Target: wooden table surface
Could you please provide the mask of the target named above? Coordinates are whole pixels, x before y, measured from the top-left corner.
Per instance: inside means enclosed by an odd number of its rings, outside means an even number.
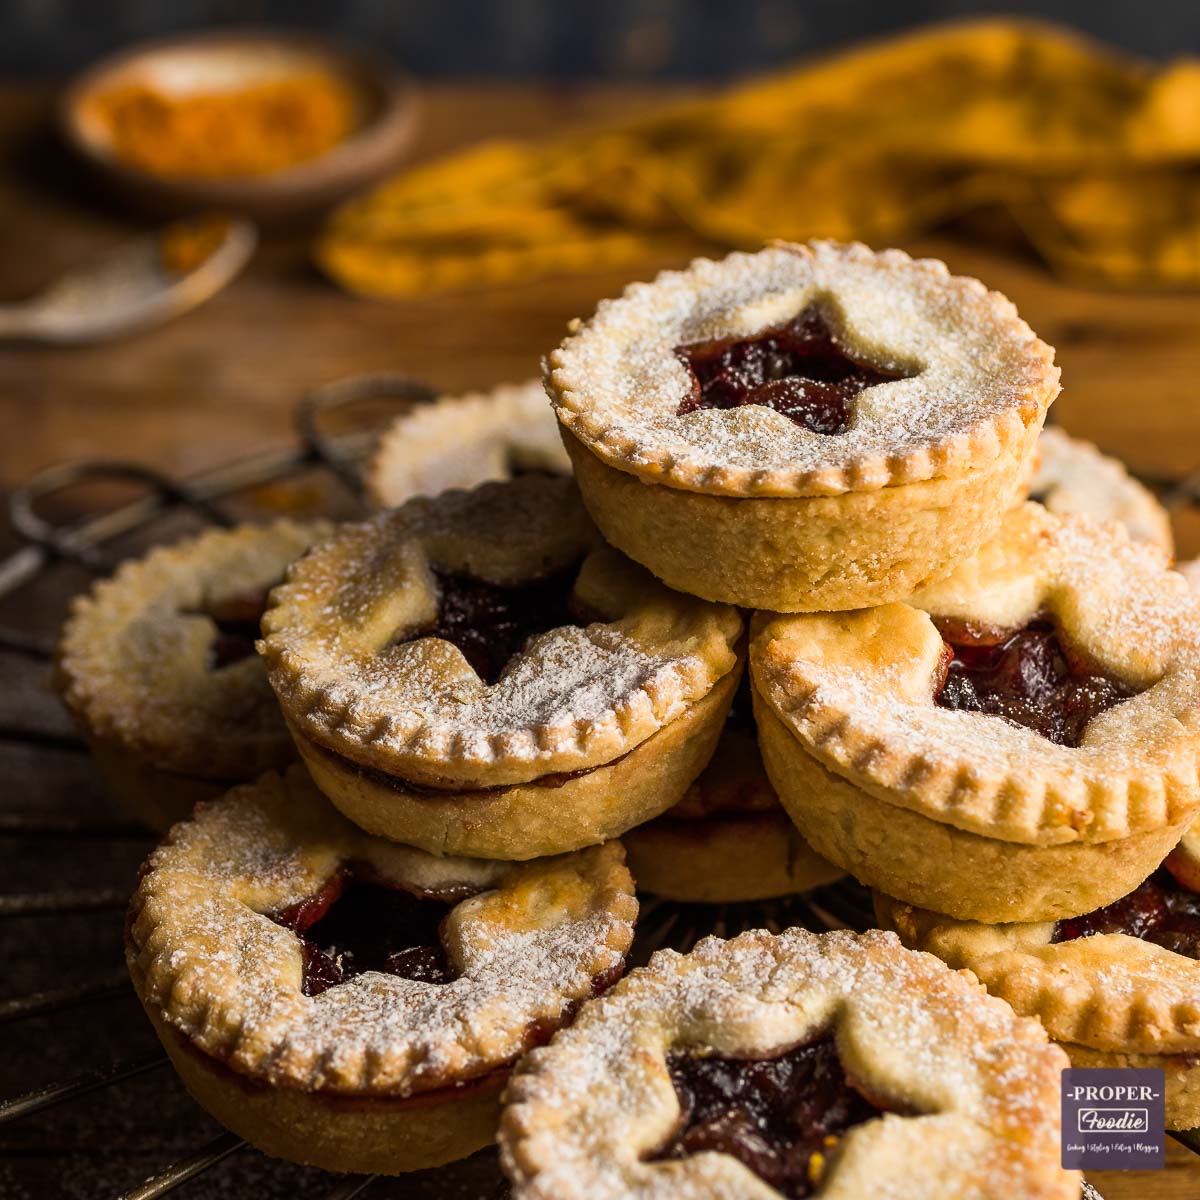
[[[450,391],[526,377],[561,336],[567,321],[636,277],[681,261],[680,253],[630,272],[517,284],[501,288],[387,304],[347,296],[330,285],[308,264],[306,231],[270,235],[245,276],[206,306],[171,325],[116,344],[78,350],[0,347],[0,492],[47,464],[82,456],[133,459],[185,473],[292,440],[291,407],[307,388],[346,373],[381,369],[404,370]],[[905,249],[944,257],[953,270],[975,275],[1011,296],[1034,329],[1057,348],[1065,385],[1056,410],[1062,425],[1097,442],[1143,472],[1177,474],[1200,464],[1200,296],[1104,292],[1058,282],[1019,248],[974,245],[959,235],[923,239]],[[67,266],[138,227],[136,221],[108,205],[47,135],[50,94],[43,87],[9,86],[0,89],[0,301],[20,298]],[[419,157],[493,134],[537,134],[625,113],[660,94],[631,88],[492,86],[432,87],[425,98]],[[1166,1172],[1096,1176],[1106,1200],[1175,1200],[1200,1195],[1200,1160],[1174,1149]],[[33,674],[3,658],[0,669],[10,682],[0,715],[17,713],[23,726],[56,737],[63,727]],[[32,1158],[35,1150],[0,1143],[0,1193],[39,1194],[6,1151]],[[11,791],[51,787],[19,753],[0,763]],[[1178,529],[1181,557],[1200,553],[1200,520],[1187,519]],[[86,1170],[78,1170],[69,1195],[90,1195]],[[31,967],[33,986],[53,986]],[[31,1082],[0,1086],[0,1097]]]

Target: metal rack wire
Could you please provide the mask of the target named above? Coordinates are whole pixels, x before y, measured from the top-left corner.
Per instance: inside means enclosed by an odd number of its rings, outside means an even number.
[[[24,543],[0,562],[0,601],[19,595],[54,564],[72,563],[94,574],[109,571],[119,559],[112,545],[128,535],[150,532],[166,517],[185,511],[207,523],[232,524],[226,502],[254,489],[287,482],[314,470],[338,482],[348,503],[362,502],[361,461],[372,432],[360,428],[334,435],[325,428],[329,414],[364,400],[384,398],[408,405],[429,401],[435,393],[423,384],[400,375],[368,375],[341,381],[316,390],[296,409],[297,446],[259,453],[182,481],[137,463],[100,461],[66,464],[42,471],[9,495],[9,519]],[[664,945],[686,950],[707,932],[726,936],[752,927],[866,928],[873,922],[864,891],[851,884],[834,884],[810,895],[753,904],[703,906],[644,899],[632,959],[636,964]],[[167,1066],[166,1056],[158,1052],[116,1060],[0,1102],[0,1126],[144,1077]],[[35,839],[45,847],[93,842],[100,845],[152,836],[134,824],[112,819],[0,812],[0,838]],[[71,1014],[130,987],[124,970],[112,970],[77,983],[0,1000],[0,1030],[34,1018]],[[110,912],[113,921],[128,899],[125,891],[101,887],[75,886],[0,896],[0,919],[38,917],[49,923],[74,914]],[[223,1133],[151,1174],[143,1183],[122,1193],[123,1200],[153,1200],[166,1195],[250,1147],[234,1134]],[[145,495],[62,523],[49,519],[42,510],[55,496],[97,481],[137,485]],[[17,625],[0,625],[0,652],[45,663],[53,652],[48,636]],[[82,741],[69,735],[21,729],[0,729],[0,738],[38,752],[83,750]],[[1200,505],[1199,468],[1180,480],[1153,480],[1169,508]],[[330,1177],[324,1200],[349,1200],[372,1190],[378,1176]],[[452,1168],[443,1168],[448,1195],[467,1195]],[[1200,1136],[1194,1131],[1179,1138],[1200,1155]]]

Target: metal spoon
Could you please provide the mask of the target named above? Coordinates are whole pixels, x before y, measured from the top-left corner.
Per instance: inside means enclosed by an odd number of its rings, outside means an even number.
[[[171,270],[163,256],[163,231],[127,241],[96,259],[68,272],[35,296],[22,302],[0,306],[0,338],[68,345],[104,340],[166,321],[201,304],[229,283],[249,260],[257,241],[255,226],[245,219],[229,219],[218,243],[195,265],[184,271]]]

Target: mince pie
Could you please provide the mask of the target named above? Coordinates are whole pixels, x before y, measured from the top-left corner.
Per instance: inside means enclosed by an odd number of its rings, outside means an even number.
[[[1078,1067],[1159,1067],[1165,1074],[1167,1127],[1187,1130],[1200,1124],[1200,834],[1189,833],[1160,869],[1126,895],[1094,912],[1053,922],[994,925],[955,920],[875,893],[879,922],[897,931],[908,946],[933,952],[955,968],[969,968],[992,993],[1008,1001],[1019,1014],[1038,1018]]]
[[[1017,1017],[1005,1003],[988,996],[969,973],[950,971],[933,957],[904,950],[893,934],[813,934],[792,929],[778,937],[758,930],[727,941],[707,937],[687,956],[662,950],[604,997],[585,1005],[574,1025],[523,1060],[506,1087],[499,1137],[503,1166],[514,1183],[514,1200],[641,1200],[653,1197],[856,1200],[886,1194],[892,1200],[1069,1200],[1080,1195],[1079,1173],[1060,1167],[1060,1071],[1068,1062],[1036,1022]]]
[[[369,831],[437,853],[508,859],[532,858],[606,840],[664,811],[681,798],[713,752],[741,669],[736,650],[743,624],[736,610],[675,593],[600,541],[570,480],[532,475],[421,500],[342,529],[290,573],[263,620],[262,654],[297,744],[317,783],[345,814]]]
[[[582,322],[549,358],[546,382],[586,504],[606,538],[672,586],[711,599],[782,612],[854,609],[898,599],[947,570],[987,539],[1028,482],[1037,435],[1059,387],[1052,349],[1036,338],[1008,301],[971,279],[950,276],[943,264],[855,245],[816,242],[735,254],[637,284]]]
[[[397,418],[383,434],[365,474],[368,496],[377,507],[394,507],[417,495],[435,495],[450,488],[471,487],[489,480],[501,480],[528,473],[570,474],[570,466],[541,379],[499,387],[489,392],[441,397],[431,404],[417,404]]]
[[[61,635],[57,653],[57,681],[65,703],[74,716],[112,790],[133,815],[160,831],[188,814],[196,800],[218,795],[232,785],[293,761],[295,752],[254,646],[269,590],[282,579],[288,565],[330,530],[324,523],[281,522],[211,531],[127,563],[75,602]]]
[[[889,895],[961,918],[993,922],[1051,920],[1085,913],[1130,891],[1162,861],[1200,807],[1200,603],[1154,547],[1132,542],[1122,528],[1054,514],[1030,502],[1011,511],[997,536],[946,579],[901,602],[855,613],[758,617],[751,658],[760,747],[779,797],[816,851]]]
[[[1133,478],[1119,460],[1103,454],[1091,443],[1070,436],[1057,427],[1046,427],[1038,440],[1038,466],[1031,483],[1029,498],[1060,514],[1077,513],[1102,522],[1115,521],[1125,526],[1134,539],[1156,545],[1170,557],[1173,553],[1173,539],[1169,515],[1150,490]]]
[[[608,987],[621,974],[637,909],[619,842],[526,864],[442,858],[366,835],[339,816],[297,765],[284,776],[271,773],[197,809],[149,858],[130,908],[126,952],[134,986],[170,1057],[195,1099],[223,1124],[269,1154],[338,1171],[398,1173],[441,1164],[470,1154],[494,1139],[500,1090],[513,1061],[571,1019],[578,1004]]]
[[[737,692],[712,759],[681,800],[664,815],[628,831],[622,838],[631,870],[640,890],[676,901],[718,903],[760,900],[809,890],[840,878],[842,871],[815,853],[783,810],[767,778],[756,743],[747,678]]]

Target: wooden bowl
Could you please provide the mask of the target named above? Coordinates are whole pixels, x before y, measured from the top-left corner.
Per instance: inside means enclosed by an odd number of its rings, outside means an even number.
[[[127,200],[151,211],[173,215],[216,209],[267,220],[319,209],[378,179],[394,166],[411,142],[416,122],[415,88],[410,78],[367,54],[307,34],[264,30],[237,30],[190,34],[141,44],[101,61],[77,78],[64,93],[59,110],[59,124],[67,142]],[[118,86],[141,85],[174,94],[250,85],[296,72],[306,73],[326,71],[349,86],[359,107],[359,122],[350,135],[319,156],[263,174],[214,177],[160,175],[120,160],[114,152],[111,128],[101,112],[97,99]]]

